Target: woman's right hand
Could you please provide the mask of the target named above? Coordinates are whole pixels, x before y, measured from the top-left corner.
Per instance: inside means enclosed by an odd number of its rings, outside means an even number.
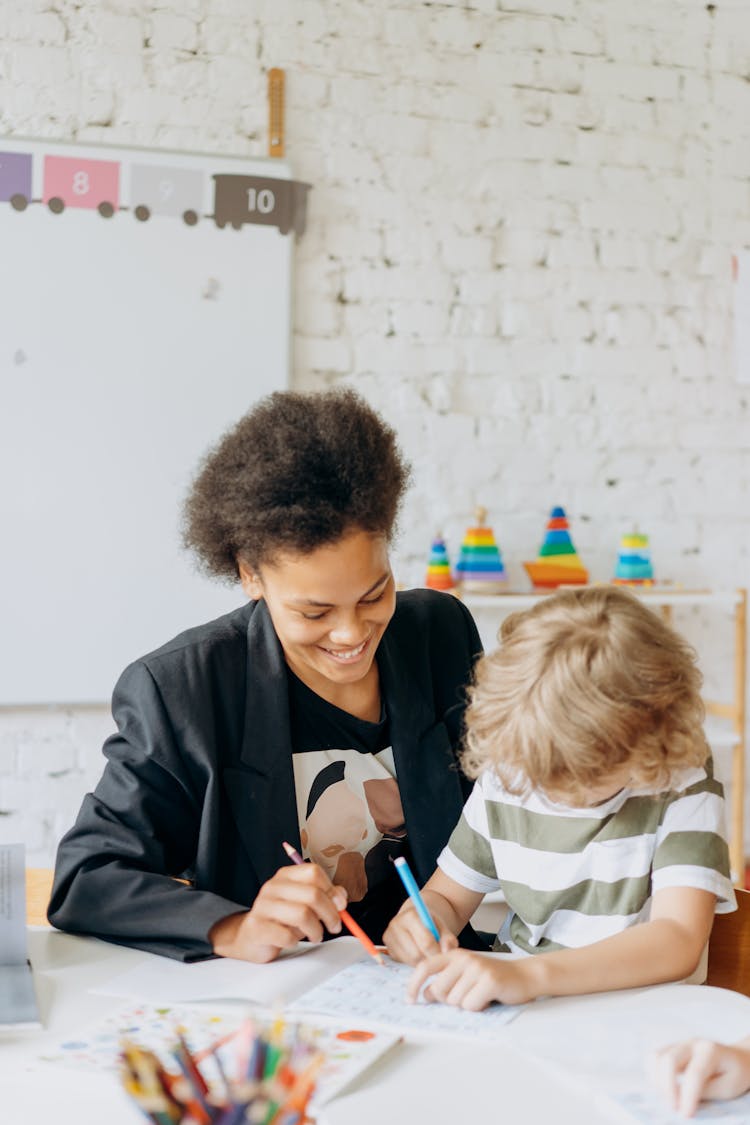
[[[410,900],[406,900],[385,931],[383,939],[389,954],[393,959],[413,965],[417,964],[425,957],[457,948],[458,941],[439,911],[428,892],[423,892],[423,896],[440,935],[439,945],[421,920]]]
[[[331,883],[324,871],[317,864],[306,863],[296,866],[283,866],[261,888],[250,911],[232,914],[222,919],[211,928],[208,937],[216,954],[262,964],[274,960],[282,950],[305,938],[314,943],[323,941],[324,926],[331,934],[339,934],[342,926],[339,911],[347,906],[347,897],[344,889]]]

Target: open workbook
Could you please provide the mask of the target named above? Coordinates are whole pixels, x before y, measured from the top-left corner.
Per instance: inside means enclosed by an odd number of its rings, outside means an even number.
[[[39,1027],[40,1023],[31,967],[27,958],[26,927],[24,846],[20,844],[0,845],[0,1028]]]

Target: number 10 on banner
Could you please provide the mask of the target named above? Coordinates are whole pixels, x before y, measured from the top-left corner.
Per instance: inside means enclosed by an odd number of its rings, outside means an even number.
[[[269,189],[264,189],[258,190],[253,187],[247,189],[248,203],[248,212],[252,212],[256,211],[261,214],[269,214],[273,211],[275,204],[275,196],[273,191]]]

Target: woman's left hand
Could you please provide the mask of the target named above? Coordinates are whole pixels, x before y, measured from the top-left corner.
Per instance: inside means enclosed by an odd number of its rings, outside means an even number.
[[[508,960],[460,949],[423,958],[412,975],[408,988],[409,1002],[416,1002],[423,987],[423,996],[427,1001],[445,1003],[470,1011],[480,1011],[496,1000],[510,1005],[524,1003],[536,997],[528,962],[533,959]]]

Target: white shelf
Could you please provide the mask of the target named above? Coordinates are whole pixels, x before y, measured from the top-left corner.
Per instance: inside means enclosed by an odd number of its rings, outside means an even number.
[[[731,610],[741,603],[742,595],[740,591],[731,589],[723,590],[685,590],[669,587],[662,588],[654,587],[625,587],[645,602],[663,606],[717,606],[722,605]],[[511,591],[499,594],[473,594],[459,595],[464,603],[472,610],[493,609],[504,611],[531,608],[542,598],[552,595],[556,590],[538,590],[540,591],[517,592]],[[583,587],[566,587],[572,589]]]
[[[713,750],[731,750],[741,745],[741,739],[729,722],[725,722],[709,716],[704,725],[707,741]]]

